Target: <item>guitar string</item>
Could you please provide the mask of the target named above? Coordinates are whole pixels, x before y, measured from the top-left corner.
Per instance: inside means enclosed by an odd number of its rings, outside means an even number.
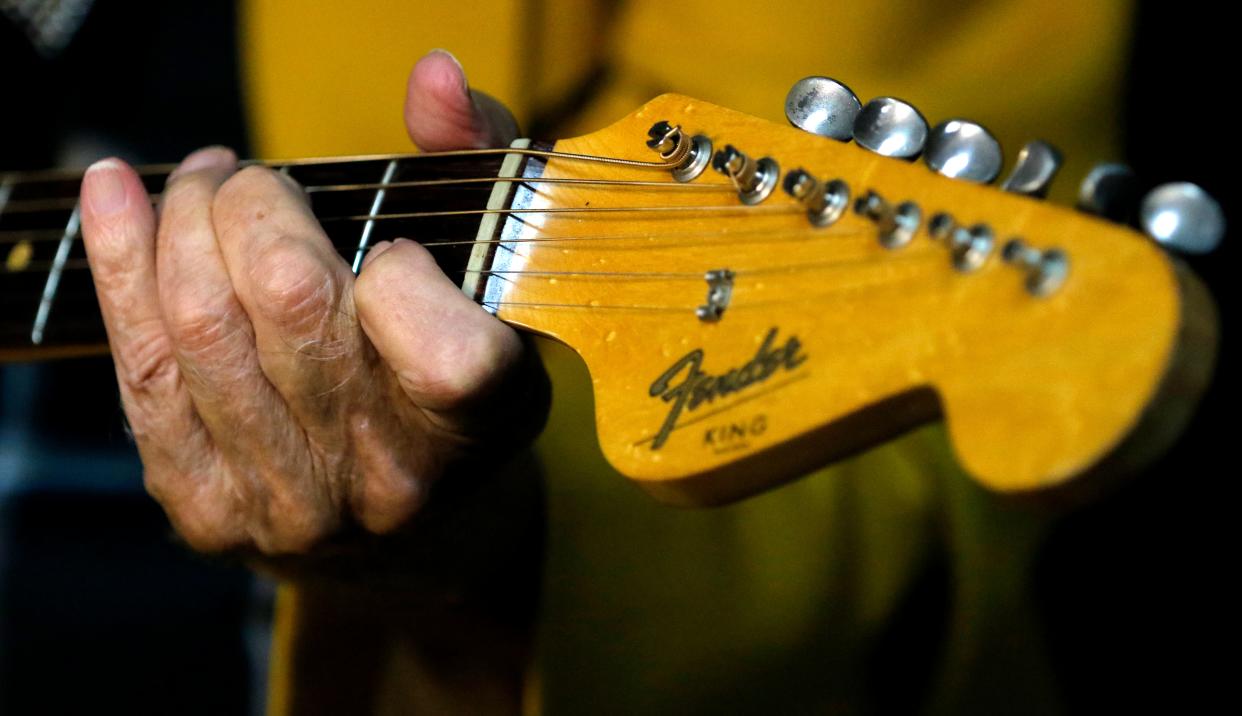
[[[463,157],[516,155],[599,163],[645,169],[672,170],[678,162],[656,162],[550,150],[511,148],[489,148],[433,152],[301,158],[288,160],[270,159],[247,159],[239,162],[238,167],[259,166],[274,168],[317,166],[336,164],[356,164],[370,161],[381,162],[454,158]],[[14,182],[25,183],[44,181],[60,181],[82,177],[84,170],[80,168],[65,168],[15,172],[11,175]],[[164,163],[133,167],[140,176],[154,176],[170,173],[177,168],[178,163]]]
[[[920,270],[931,259],[941,258],[944,254],[931,245],[899,255],[878,255],[847,260],[792,264],[734,270],[734,279],[807,272],[828,272],[854,268],[866,268],[881,264],[891,266],[912,266]],[[510,276],[523,274],[550,278],[575,277],[611,281],[646,280],[679,281],[702,283],[705,279],[703,272],[600,272],[578,271],[512,270],[479,270],[474,272],[464,269],[453,273],[460,275],[467,273],[494,275],[506,280]],[[503,305],[543,308],[575,308],[615,310],[621,309],[682,311],[691,310],[695,307],[627,305],[615,305],[595,303],[566,303],[510,301],[483,301],[480,305],[497,307]],[[739,294],[744,295],[745,286],[734,287],[734,306],[746,305],[752,308],[773,305],[783,305],[790,302],[805,302],[859,288],[859,283],[833,287],[831,291],[803,293],[796,297],[772,299],[758,303],[739,300]],[[890,276],[863,282],[863,286],[878,285],[895,286],[923,276],[919,275]],[[66,270],[83,270],[87,268],[86,260],[74,259],[66,263]],[[540,287],[539,291],[546,293],[547,287]]]
[[[821,228],[810,227],[803,229],[774,232],[769,230],[737,230],[658,232],[646,232],[631,234],[591,235],[544,235],[489,239],[433,239],[419,240],[420,245],[428,248],[485,244],[568,243],[583,242],[645,242],[681,239],[686,240],[699,238],[712,240],[714,245],[721,243],[745,243],[744,239],[752,239],[759,243],[772,243],[846,237],[875,233],[867,230],[836,227]],[[37,244],[46,239],[47,231],[21,230],[12,232],[13,236],[6,238],[0,231],[0,245],[8,243],[19,243],[25,239]],[[332,246],[339,251],[355,252],[358,248],[348,239],[345,244]],[[374,246],[367,246],[362,251],[370,251]]]
[[[719,182],[703,183],[686,183],[663,181],[622,180],[575,178],[552,178],[473,177],[450,179],[401,181],[386,183],[332,184],[303,186],[303,190],[309,194],[338,193],[416,188],[433,188],[479,184],[512,183],[526,185],[539,184],[562,185],[603,186],[614,188],[672,189],[679,191],[736,191],[732,184]],[[28,199],[20,199],[9,202],[3,210],[5,215],[62,210],[70,210],[76,205],[78,197],[67,197]],[[162,194],[149,194],[153,204],[159,204]]]
[[[579,214],[649,213],[661,215],[671,213],[692,212],[722,214],[766,215],[803,213],[805,209],[799,204],[788,204],[764,206],[739,205],[677,205],[642,207],[566,207],[443,210],[381,214],[366,214],[316,217],[320,223],[341,222],[385,221],[495,215]],[[15,229],[0,232],[0,245],[29,241],[33,243],[48,241],[60,241],[56,230],[36,230]]]

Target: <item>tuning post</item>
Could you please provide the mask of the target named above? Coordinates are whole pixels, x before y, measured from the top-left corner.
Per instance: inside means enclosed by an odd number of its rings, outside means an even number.
[[[993,231],[987,224],[979,223],[969,227],[960,225],[953,216],[945,212],[938,212],[929,219],[928,229],[930,236],[934,239],[944,242],[948,248],[955,268],[964,273],[974,272],[983,266],[993,251],[995,240]]]
[[[803,169],[799,168],[789,172],[784,181],[784,190],[806,207],[809,220],[815,226],[826,227],[839,220],[849,205],[850,191],[848,184],[840,179],[834,179],[823,184]]]
[[[1062,287],[1069,273],[1069,259],[1067,254],[1058,248],[1040,249],[1031,246],[1019,238],[1012,238],[1002,247],[1001,258],[1006,263],[1018,267],[1026,272],[1025,287],[1030,294],[1041,297],[1050,295]]]
[[[689,182],[701,175],[706,168],[712,156],[712,144],[709,138],[701,134],[688,137],[679,125],[671,125],[668,121],[660,120],[649,129],[646,145],[672,166],[672,176],[679,182]]]
[[[855,212],[871,220],[878,226],[880,243],[885,247],[891,249],[901,248],[910,242],[918,230],[922,217],[922,212],[918,205],[910,200],[894,206],[873,190],[869,190],[855,202]]]
[[[728,269],[717,269],[706,272],[705,279],[708,285],[706,303],[696,308],[696,315],[702,322],[715,322],[719,321],[730,302],[735,273]]]
[[[767,198],[775,187],[779,174],[779,167],[776,161],[767,156],[756,161],[731,145],[726,145],[723,149],[716,152],[712,160],[713,168],[730,178],[734,185],[742,202],[749,205],[757,204]]]

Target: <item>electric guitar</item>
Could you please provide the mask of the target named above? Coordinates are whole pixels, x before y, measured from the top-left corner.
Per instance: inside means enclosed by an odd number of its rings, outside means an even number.
[[[400,236],[418,240],[482,307],[515,327],[564,342],[581,356],[593,380],[600,446],[614,467],[661,499],[680,504],[716,504],[752,494],[929,421],[944,418],[957,459],[981,483],[1000,492],[1027,492],[1060,485],[1082,474],[1131,469],[1173,439],[1207,381],[1215,349],[1214,308],[1200,284],[1152,240],[1120,224],[1020,194],[931,172],[927,167],[676,95],[664,95],[603,131],[547,145],[519,141],[512,148],[417,155],[313,159],[277,165],[306,187],[320,221],[345,260],[357,268],[371,245]],[[0,175],[0,295],[0,358],[23,360],[106,351],[106,340],[81,242],[76,201],[80,175],[52,171]],[[171,165],[143,169],[149,190],[158,192]]]

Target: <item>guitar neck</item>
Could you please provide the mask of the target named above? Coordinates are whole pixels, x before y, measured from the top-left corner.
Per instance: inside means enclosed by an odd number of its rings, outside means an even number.
[[[507,156],[512,168],[516,155],[500,153],[464,153],[458,154],[312,159],[267,163],[271,168],[291,176],[308,191],[312,209],[341,258],[357,271],[369,248],[380,242],[405,237],[426,245],[447,275],[466,286],[474,299],[482,301],[480,273],[490,262],[494,235],[480,237],[480,231],[498,232],[504,222],[495,220],[507,209],[512,184],[498,180]],[[81,171],[56,171],[0,174],[0,252],[5,258],[0,280],[4,310],[0,317],[0,358],[23,359],[106,351],[106,338],[81,236],[78,202]],[[173,164],[139,168],[144,183],[156,203]],[[520,165],[510,171],[510,176],[523,170]]]

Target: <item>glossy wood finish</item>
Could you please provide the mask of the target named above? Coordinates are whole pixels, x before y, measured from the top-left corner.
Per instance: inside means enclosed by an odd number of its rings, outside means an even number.
[[[775,157],[783,172],[801,165],[819,178],[843,178],[856,195],[871,188],[892,201],[915,200],[923,209],[924,225],[909,246],[892,250],[880,246],[873,223],[851,212],[831,228],[813,229],[793,200],[779,190],[757,207],[743,207],[733,193],[531,184],[531,208],[721,206],[729,210],[525,214],[505,273],[492,278],[500,318],[565,342],[583,357],[593,378],[600,443],[611,464],[665,500],[695,504],[727,501],[797,475],[824,459],[848,453],[943,412],[956,453],[967,470],[992,489],[1014,492],[1050,487],[1090,469],[1122,442],[1157,393],[1174,358],[1183,321],[1181,289],[1169,258],[1139,234],[1074,211],[938,176],[926,169],[677,95],[664,95],[602,132],[558,143],[556,150],[649,160],[655,156],[644,144],[648,127],[661,118],[710,136],[717,148],[729,142],[750,155]],[[978,272],[955,271],[945,246],[928,236],[926,217],[946,210],[964,224],[986,222],[996,231],[998,247],[1014,235],[1039,248],[1059,247],[1070,255],[1071,271],[1062,290],[1038,299],[1024,289],[1022,272],[993,255]],[[746,366],[774,330],[773,349],[796,337],[796,358],[769,371],[751,369],[732,392],[681,412],[665,444],[652,448],[672,405],[651,391],[658,378],[692,351],[702,351],[701,371],[714,377]],[[736,272],[732,301],[719,323],[703,323],[694,314],[708,292],[703,273],[716,268]],[[663,172],[552,159],[543,176],[650,180]],[[727,179],[709,170],[695,182],[725,184]],[[673,387],[688,378],[688,367],[672,376]]]

